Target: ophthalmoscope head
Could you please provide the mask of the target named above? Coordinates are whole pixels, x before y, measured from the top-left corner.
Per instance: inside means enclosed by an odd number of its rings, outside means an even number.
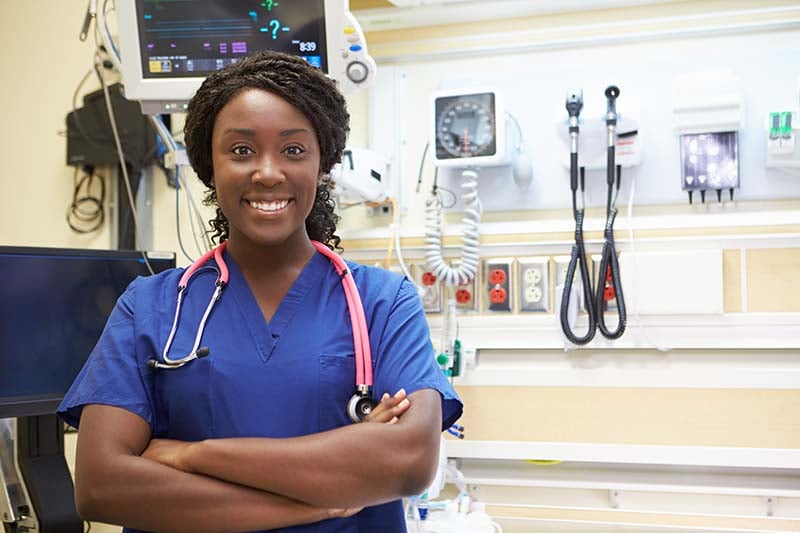
[[[616,106],[616,99],[620,93],[619,87],[612,85],[605,88],[605,95],[607,99],[607,109],[606,118],[607,124],[616,124],[617,117]]]
[[[620,90],[617,86],[611,85],[605,89],[605,94],[606,98],[611,99],[615,99],[619,96],[620,92]]]
[[[583,93],[581,89],[572,89],[567,92],[566,99],[566,108],[570,117],[578,117],[579,114],[583,106]]]

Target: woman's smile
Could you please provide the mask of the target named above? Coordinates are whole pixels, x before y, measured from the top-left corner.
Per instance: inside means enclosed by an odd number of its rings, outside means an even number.
[[[264,201],[246,200],[245,203],[255,210],[259,216],[264,216],[270,218],[276,218],[286,212],[292,202],[289,198],[285,200]]]

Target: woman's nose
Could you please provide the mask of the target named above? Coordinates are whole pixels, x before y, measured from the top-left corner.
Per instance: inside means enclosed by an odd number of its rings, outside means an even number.
[[[252,181],[259,183],[267,187],[272,187],[285,181],[285,175],[278,161],[276,161],[274,157],[269,156],[265,156],[260,159],[257,167],[253,172],[252,177]]]

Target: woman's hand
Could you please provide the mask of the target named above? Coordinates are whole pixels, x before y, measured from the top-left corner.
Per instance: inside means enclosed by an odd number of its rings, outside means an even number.
[[[187,465],[182,459],[183,455],[193,443],[189,442],[167,439],[152,439],[142,454],[142,457],[185,472],[191,472]]]
[[[393,424],[397,422],[400,416],[408,410],[410,403],[407,397],[405,389],[401,389],[391,396],[387,393],[383,395],[379,404],[364,419],[365,422],[373,422]]]

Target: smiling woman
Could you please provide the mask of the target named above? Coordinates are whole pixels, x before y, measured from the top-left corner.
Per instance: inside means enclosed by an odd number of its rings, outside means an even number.
[[[118,302],[99,343],[58,411],[69,424],[80,425],[76,468],[76,499],[83,518],[121,524],[131,531],[248,531],[281,528],[293,531],[406,531],[400,497],[424,492],[435,472],[441,431],[461,416],[461,403],[435,362],[428,327],[417,292],[409,280],[384,270],[341,261],[332,250],[339,245],[328,174],[344,150],[349,117],[335,84],[299,58],[263,51],[209,76],[189,104],[185,138],[191,163],[208,190],[207,202],[217,207],[213,226],[218,259],[194,267],[190,281],[180,269],[135,281]],[[193,353],[200,344],[207,350],[177,366],[167,364],[177,354]],[[370,347],[372,360],[358,356]],[[158,352],[164,362],[151,364]],[[227,271],[227,283],[216,271]]]
[[[237,259],[246,256],[245,249],[281,245],[287,248],[306,247],[310,244],[304,222],[313,209],[320,172],[320,149],[312,126],[302,113],[281,97],[260,89],[246,89],[234,97],[218,114],[212,137],[213,178],[220,209],[229,221],[228,251]]]

